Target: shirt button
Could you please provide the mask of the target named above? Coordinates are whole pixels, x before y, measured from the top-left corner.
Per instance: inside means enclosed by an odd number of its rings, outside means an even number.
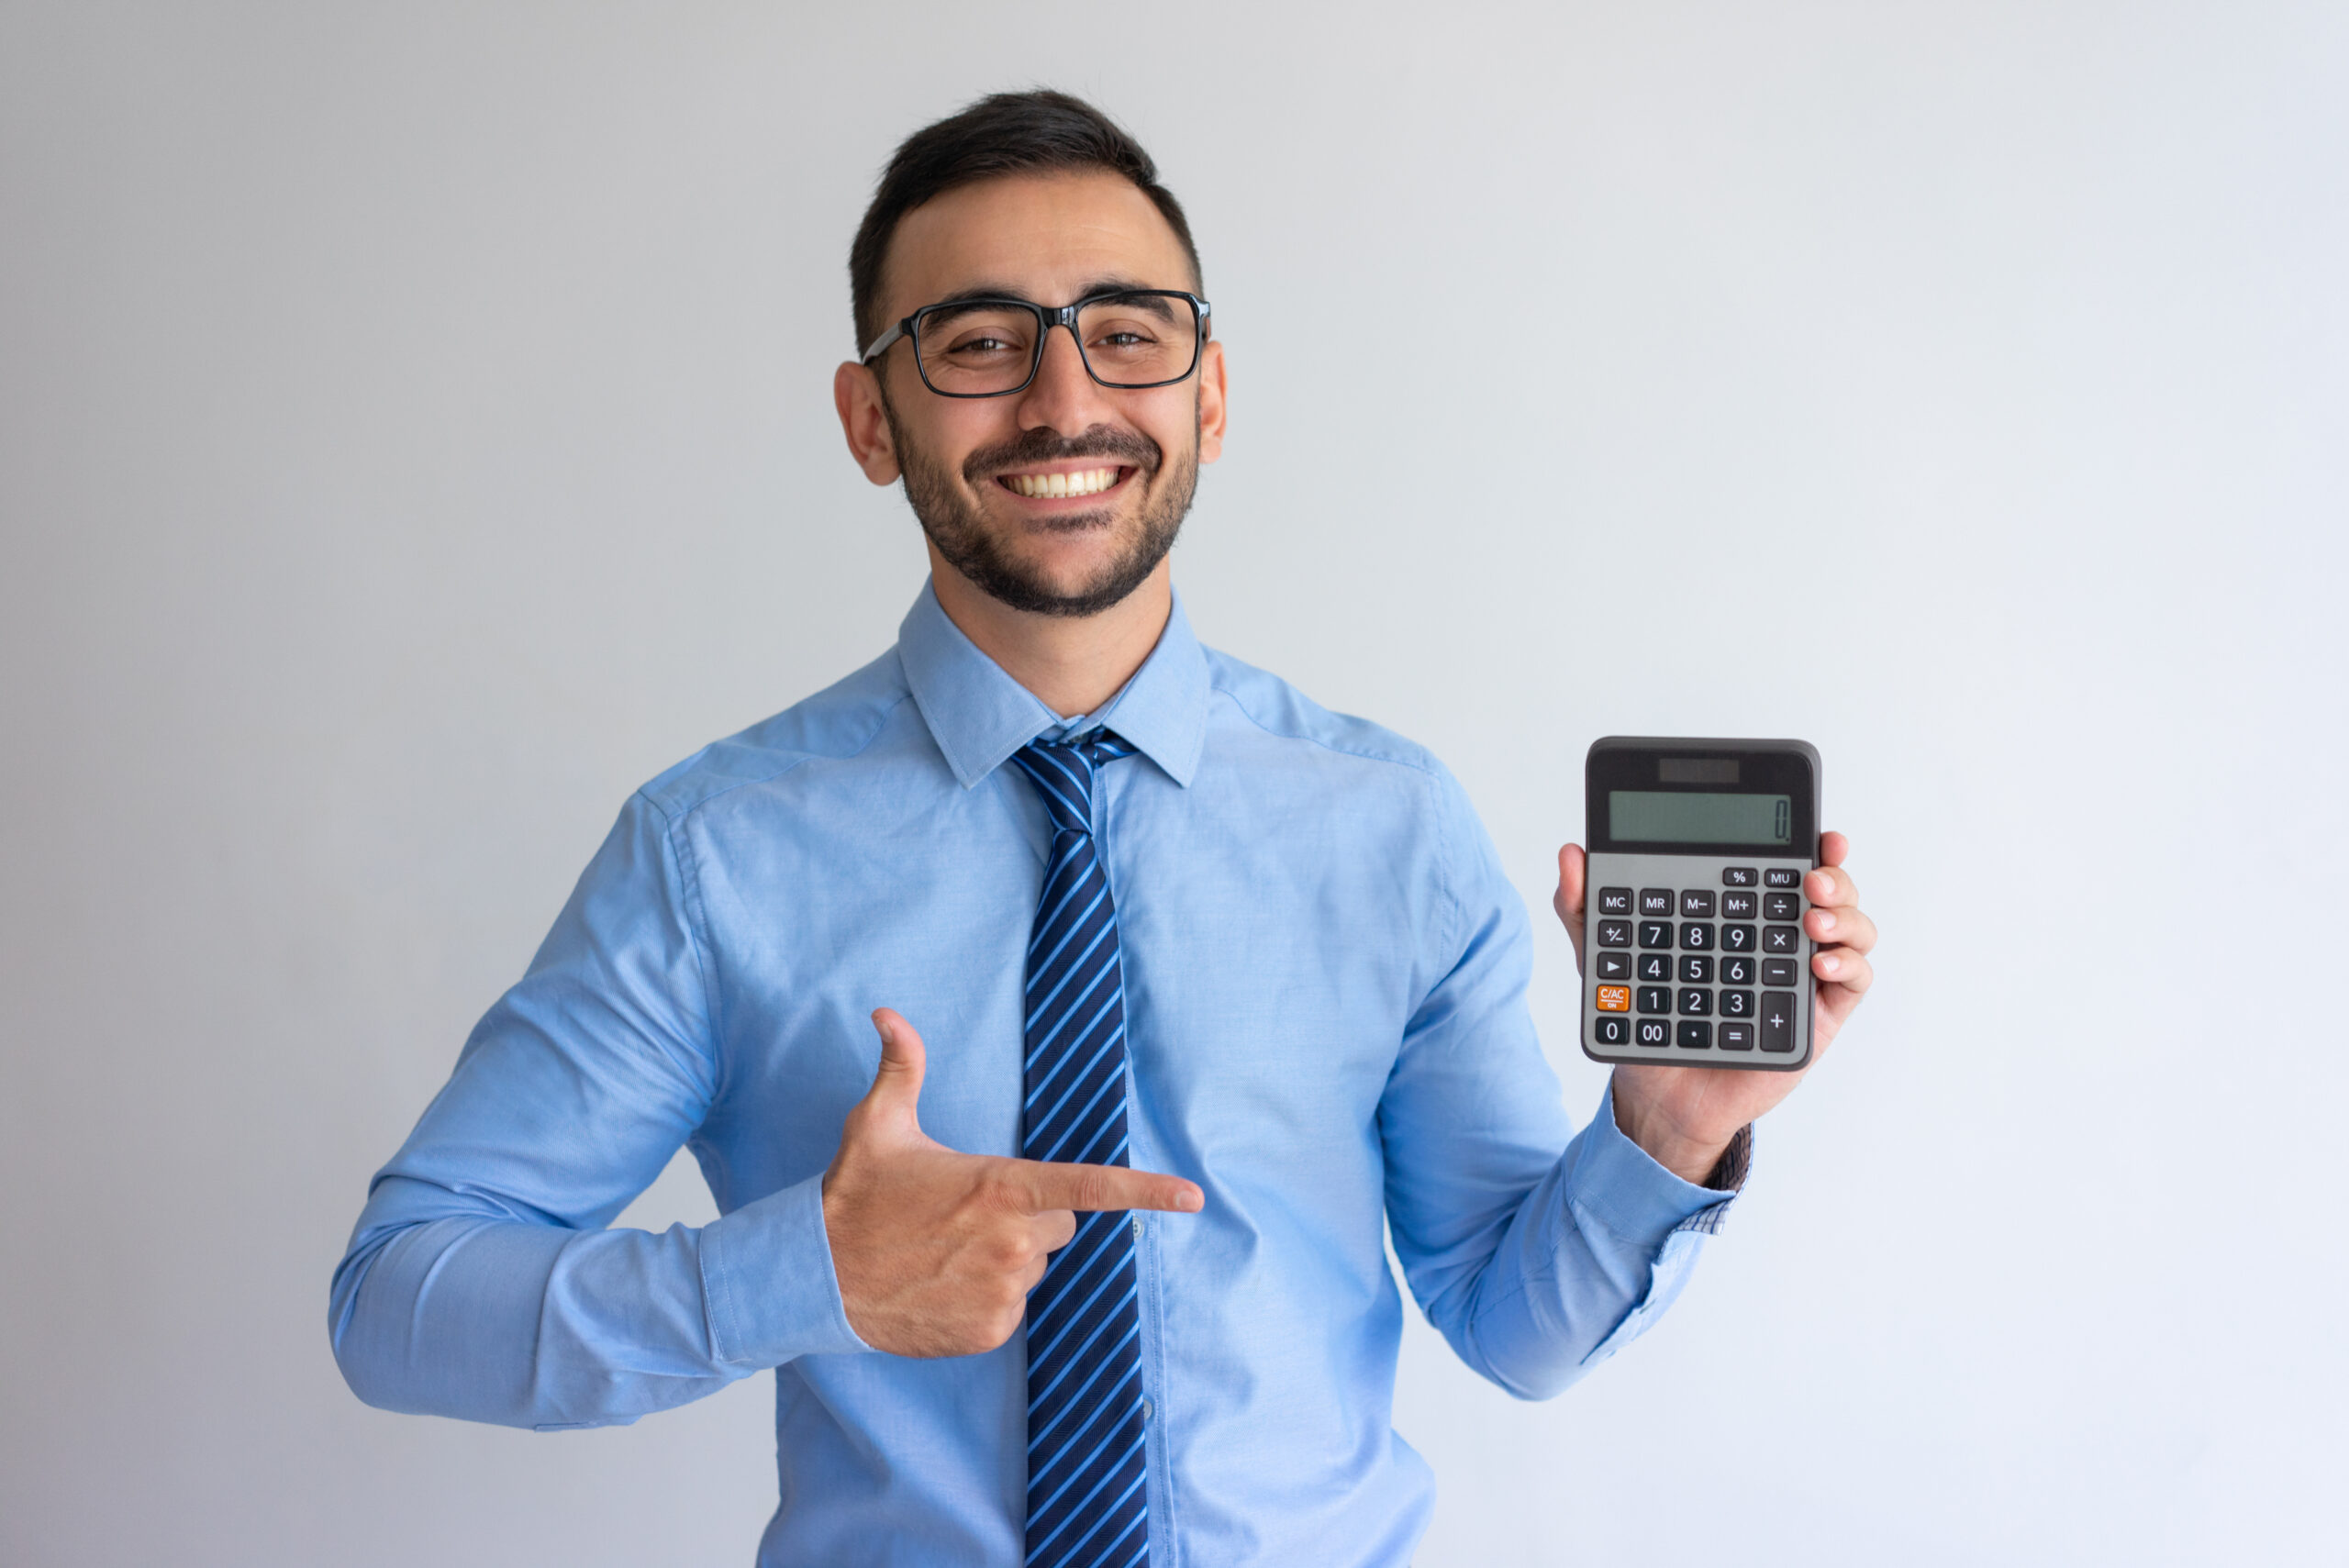
[[[1141,1240],[1143,1233],[1143,1223],[1140,1217],[1136,1217],[1131,1219],[1132,1233],[1137,1241]]]
[[[1139,1407],[1141,1419],[1146,1423],[1152,1418],[1152,1402],[1146,1398],[1140,1400]]]

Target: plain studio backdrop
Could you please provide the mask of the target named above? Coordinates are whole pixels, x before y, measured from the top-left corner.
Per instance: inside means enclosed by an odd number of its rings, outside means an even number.
[[[1575,1048],[1571,951],[1547,911],[1556,845],[1580,834],[1582,753],[1603,733],[1800,735],[1824,753],[1826,807],[1884,935],[1877,991],[1822,1067],[1762,1129],[1753,1181],[1680,1306],[1650,1337],[1553,1403],[1521,1406],[1464,1371],[1413,1314],[1395,1417],[1442,1487],[1421,1564],[2331,1563],[2347,1561],[2342,1254],[2343,495],[2349,460],[2349,11],[2336,4],[1665,4],[1110,9],[1082,6],[0,6],[0,606],[6,810],[0,820],[0,1559],[10,1564],[746,1563],[774,1496],[770,1375],[629,1428],[549,1437],[371,1411],[345,1391],[328,1352],[327,1284],[369,1181],[443,1079],[471,1023],[523,966],[629,790],[701,744],[797,700],[885,650],[925,570],[911,517],[844,456],[828,386],[851,341],[843,256],[877,169],[899,137],[986,90],[1048,83],[1094,96],[1139,133],[1192,212],[1232,372],[1232,428],[1175,555],[1184,601],[1205,639],[1429,745],[1462,776],[1538,920],[1534,1010],[1578,1121],[1603,1083]],[[682,1161],[622,1222],[707,1218],[709,1198]]]

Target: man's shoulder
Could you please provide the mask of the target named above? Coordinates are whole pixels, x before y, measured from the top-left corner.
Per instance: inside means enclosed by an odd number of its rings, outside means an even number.
[[[785,709],[695,752],[647,783],[639,793],[673,820],[733,790],[777,781],[810,762],[850,759],[865,751],[883,733],[890,718],[910,695],[894,647],[861,669]]]
[[[1291,741],[1336,757],[1408,769],[1441,784],[1449,784],[1452,775],[1428,749],[1374,721],[1328,709],[1278,675],[1214,650],[1206,649],[1210,689],[1237,719],[1273,740]]]

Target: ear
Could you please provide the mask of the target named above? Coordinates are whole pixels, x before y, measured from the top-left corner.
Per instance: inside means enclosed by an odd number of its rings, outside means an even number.
[[[900,467],[875,369],[855,361],[844,361],[836,369],[834,388],[836,406],[850,451],[871,483],[885,486],[894,484],[900,476]]]
[[[1198,460],[1205,464],[1215,462],[1222,446],[1226,417],[1226,369],[1224,345],[1220,339],[1210,339],[1202,348],[1197,401],[1198,427]]]

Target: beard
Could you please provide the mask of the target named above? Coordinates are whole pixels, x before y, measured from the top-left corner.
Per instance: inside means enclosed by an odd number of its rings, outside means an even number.
[[[1169,465],[1160,444],[1137,432],[1097,425],[1071,439],[1046,429],[1025,429],[1014,439],[974,451],[963,463],[962,479],[973,488],[994,483],[992,473],[1014,466],[1081,458],[1100,458],[1132,468],[1145,496],[1113,557],[1086,581],[1063,590],[1015,554],[1006,535],[1019,525],[991,522],[947,470],[908,437],[885,396],[884,406],[898,453],[907,498],[928,539],[944,560],[982,592],[1016,610],[1068,617],[1091,617],[1119,604],[1144,582],[1171,550],[1194,496],[1197,474],[1197,444]],[[1069,534],[1118,529],[1116,512],[1105,506],[1026,525],[1041,530]]]

